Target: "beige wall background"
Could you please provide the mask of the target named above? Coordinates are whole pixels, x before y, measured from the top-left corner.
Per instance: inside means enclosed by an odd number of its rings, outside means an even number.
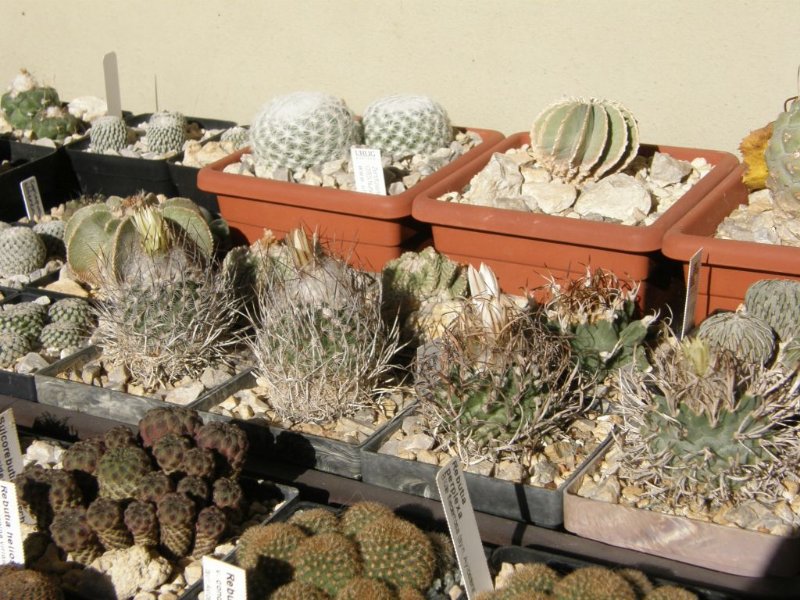
[[[102,58],[109,50],[117,52],[123,108],[139,113],[156,109],[154,87],[157,80],[158,106],[194,116],[249,122],[262,103],[279,94],[300,90],[319,90],[341,96],[359,114],[374,99],[395,92],[426,93],[444,104],[455,124],[497,129],[506,134],[527,130],[537,113],[551,102],[566,95],[604,97],[622,102],[637,116],[644,142],[735,151],[742,136],[774,119],[787,97],[798,94],[797,70],[800,59],[800,0],[228,0],[142,0],[135,2],[84,0],[0,0],[0,88],[5,88],[21,66],[31,71],[40,81],[55,86],[64,100],[83,95],[104,96]]]

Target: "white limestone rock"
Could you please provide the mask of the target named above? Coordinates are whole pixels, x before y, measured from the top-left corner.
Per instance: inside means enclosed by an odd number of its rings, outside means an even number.
[[[556,181],[548,182],[527,182],[523,184],[521,190],[524,198],[531,198],[535,203],[535,207],[530,210],[538,210],[546,214],[555,215],[567,210],[574,204],[578,195],[578,190],[572,184]]]
[[[85,597],[100,600],[121,600],[134,597],[137,593],[155,591],[168,581],[173,569],[168,560],[142,546],[136,545],[125,549],[108,551],[91,563],[83,572],[77,587],[79,593]]]
[[[584,190],[575,203],[574,210],[582,216],[593,214],[628,224],[632,224],[641,220],[641,215],[648,215],[652,209],[652,200],[650,194],[646,188],[632,176],[621,173],[617,173],[604,178]]]
[[[484,168],[471,179],[468,190],[463,194],[463,202],[488,206],[496,206],[497,198],[518,198],[521,194],[521,189],[524,179],[516,162],[505,154],[495,153]]]

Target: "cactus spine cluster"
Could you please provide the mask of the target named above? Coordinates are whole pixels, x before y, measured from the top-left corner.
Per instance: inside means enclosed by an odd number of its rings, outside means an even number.
[[[768,171],[767,186],[771,191],[776,205],[785,212],[795,216],[800,215],[800,100],[795,99],[786,111],[782,112],[774,122],[772,135],[765,151],[765,158]]]
[[[558,178],[579,183],[585,180],[596,180],[603,176],[622,170],[637,156],[639,145],[638,126],[632,114],[618,103],[603,99],[577,99],[571,98],[549,105],[534,121],[530,134],[531,145],[530,152],[536,160]]]
[[[346,157],[351,146],[358,142],[358,130],[354,116],[343,100],[327,94],[310,92],[296,92],[274,98],[262,107],[253,120],[250,131],[251,148],[257,161],[270,167],[283,167],[291,169],[303,168],[329,161]]]
[[[448,146],[453,139],[453,129],[446,111],[440,104],[427,96],[397,94],[378,99],[372,103],[365,109],[363,117],[364,141],[367,146],[380,149],[382,154],[400,157],[417,154],[429,154],[443,147]]]

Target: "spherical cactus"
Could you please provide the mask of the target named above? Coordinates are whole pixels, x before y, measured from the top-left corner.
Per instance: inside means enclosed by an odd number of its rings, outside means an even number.
[[[36,520],[39,529],[46,529],[52,521],[53,511],[48,498],[50,486],[49,481],[50,470],[34,463],[25,467],[22,473],[17,476],[14,481],[20,503]]]
[[[58,142],[63,142],[66,137],[73,135],[79,131],[79,120],[66,109],[59,106],[51,106],[42,109],[34,115],[31,125],[33,137],[37,139],[51,139]]]
[[[207,505],[211,492],[208,482],[202,477],[187,475],[180,480],[177,484],[175,491],[183,494],[192,499],[199,508]]]
[[[698,596],[692,592],[676,586],[659,586],[644,596],[644,600],[698,600]]]
[[[297,581],[293,581],[279,587],[269,595],[270,600],[330,600],[330,596],[321,590],[311,585]]]
[[[621,171],[637,156],[639,145],[638,126],[632,114],[620,104],[607,100],[593,99],[568,99],[557,102],[546,108],[534,121],[530,134],[531,145],[530,150],[534,158],[556,177],[569,181],[580,182],[587,179],[596,180],[604,175]]]
[[[386,505],[378,502],[370,501],[362,501],[353,504],[347,508],[341,517],[341,531],[347,535],[354,535],[377,519],[383,518],[394,517],[393,511]]]
[[[0,366],[8,368],[34,348],[31,339],[18,333],[11,331],[0,332]]]
[[[140,480],[134,492],[133,497],[138,500],[144,502],[157,502],[160,498],[169,493],[176,491],[175,485],[170,477],[165,473],[161,471],[154,471],[144,475]]]
[[[346,582],[335,596],[335,600],[396,600],[396,595],[390,588],[383,583],[377,580],[364,577],[356,577]]]
[[[47,323],[42,329],[39,336],[39,341],[42,347],[49,350],[59,352],[68,348],[78,348],[88,340],[88,331],[65,322],[58,323]]]
[[[335,513],[325,508],[321,507],[297,511],[290,516],[289,522],[300,527],[309,535],[315,535],[321,533],[340,532],[339,521]]]
[[[167,434],[156,442],[152,447],[152,453],[160,468],[167,474],[173,473],[181,469],[185,452],[192,447],[190,440],[184,436],[175,434]]]
[[[246,127],[236,126],[225,130],[220,137],[220,141],[225,142],[230,142],[235,150],[236,150],[246,147],[250,142],[250,132]]]
[[[87,330],[91,328],[94,324],[94,314],[91,304],[82,298],[70,298],[60,299],[51,304],[48,310],[47,316],[51,323],[67,323],[79,328]]]
[[[182,493],[170,493],[161,498],[157,504],[157,510],[160,533],[160,542],[168,555],[174,558],[181,558],[190,555],[193,539],[193,525],[196,513],[195,505],[193,501]]]
[[[213,482],[212,496],[214,504],[221,509],[230,509],[234,511],[240,510],[244,499],[244,494],[240,485],[234,478],[220,478]]]
[[[624,578],[610,570],[600,567],[584,567],[571,572],[556,583],[553,589],[553,597],[559,600],[582,600],[588,598],[595,600],[636,600],[636,594]]]
[[[517,567],[514,572],[501,589],[502,593],[501,598],[511,597],[516,594],[538,592],[547,594],[551,593],[555,585],[560,579],[559,574],[546,564],[542,563],[529,563]]]
[[[44,306],[35,302],[20,302],[18,303],[5,305],[0,312],[0,331],[5,332],[13,332],[23,336],[33,341],[38,339],[44,326],[47,310]]]
[[[440,104],[427,96],[397,94],[376,100],[365,109],[363,117],[364,141],[367,146],[377,148],[384,154],[392,156],[405,156],[417,154],[430,154],[440,148],[448,146],[453,139],[453,129],[446,111]]]
[[[195,434],[195,440],[198,447],[214,451],[223,459],[223,463],[220,467],[219,472],[224,475],[230,475],[237,476],[243,467],[249,445],[247,437],[244,431],[234,424],[216,421],[211,421],[198,429]]]
[[[41,109],[50,106],[56,106],[60,104],[59,96],[54,88],[46,86],[40,86],[28,71],[23,69],[12,82],[11,89],[0,97],[0,106],[5,118],[15,129],[28,130],[32,128],[33,118]]]
[[[0,276],[21,275],[27,274],[44,266],[47,255],[47,248],[39,236],[31,229],[27,227],[11,227],[0,231]]]
[[[126,146],[128,142],[128,129],[122,117],[111,115],[106,115],[93,120],[89,133],[92,151],[101,153],[106,152],[117,152]]]
[[[34,224],[32,228],[34,232],[38,235],[45,245],[47,252],[47,257],[53,257],[64,258],[66,251],[64,242],[65,222],[62,220],[53,220],[51,221],[45,221]]]
[[[148,411],[139,423],[139,433],[144,446],[148,448],[164,436],[171,433],[193,437],[196,431],[203,426],[202,420],[196,411],[180,407],[158,407]]]
[[[116,549],[130,547],[133,543],[132,535],[125,525],[123,517],[123,506],[120,502],[104,498],[97,498],[87,507],[86,514],[89,525],[93,529],[103,546],[107,549]]]
[[[316,586],[332,596],[336,596],[340,589],[351,579],[361,574],[362,566],[357,545],[348,537],[338,533],[322,533],[307,538],[299,543],[293,554],[290,562],[294,569],[294,576],[296,580]]]
[[[198,515],[195,530],[195,534],[194,545],[191,552],[192,558],[199,558],[205,555],[211,554],[222,539],[227,527],[227,520],[223,511],[213,506],[202,509]]]
[[[211,449],[194,447],[185,451],[183,455],[183,461],[180,469],[188,475],[211,479],[214,475],[216,466],[216,462],[214,453]]]
[[[64,596],[58,584],[49,575],[30,569],[13,569],[4,573],[0,578],[0,600],[64,600]]]
[[[99,492],[100,496],[116,500],[122,500],[133,498],[139,483],[146,474],[152,471],[151,461],[147,455],[140,447],[121,447],[109,449],[99,460],[96,473],[99,486]]]
[[[256,597],[289,582],[292,578],[293,570],[289,562],[296,547],[306,538],[306,534],[299,527],[286,523],[272,523],[264,525],[256,525],[245,530],[240,537],[235,552],[237,564],[248,572],[248,591]]]
[[[126,507],[124,514],[124,521],[126,526],[131,533],[135,544],[142,546],[152,547],[157,545],[159,541],[159,524],[156,509],[153,503],[135,500]]]
[[[62,470],[52,470],[49,475],[48,480],[49,485],[48,500],[55,514],[57,514],[69,508],[77,508],[81,506],[83,502],[83,494],[79,485],[76,479],[71,472]]]
[[[54,518],[50,526],[51,536],[56,545],[64,551],[69,553],[76,562],[87,565],[104,552],[95,534],[88,522],[85,508],[71,508],[60,512]]]
[[[62,455],[62,468],[66,470],[80,471],[94,476],[99,461],[105,451],[105,446],[102,440],[98,439],[81,440],[74,443],[67,448]]]
[[[788,110],[780,114],[774,122],[773,132],[765,152],[765,159],[768,169],[767,186],[772,192],[775,203],[778,207],[792,215],[800,215],[800,101],[794,100]]]
[[[126,425],[120,425],[110,428],[103,436],[103,442],[106,448],[118,448],[123,447],[138,446],[136,434],[131,428]]]
[[[420,590],[425,590],[432,584],[436,561],[431,542],[423,532],[411,523],[393,516],[375,520],[363,529],[355,533],[355,539],[359,546],[363,560],[365,576],[381,580],[391,587],[396,588],[408,586]]]
[[[257,161],[270,167],[302,168],[346,157],[350,148],[356,141],[357,131],[353,113],[341,99],[322,93],[297,92],[275,98],[263,106],[253,120],[250,133],[252,151]]]
[[[631,568],[617,570],[617,573],[624,578],[631,586],[636,593],[638,597],[643,597],[654,589],[654,585],[653,584],[645,573],[637,569]]]
[[[757,281],[749,286],[745,294],[744,301],[747,312],[766,321],[775,331],[782,342],[788,341],[800,334],[800,281],[790,280],[769,279]]]
[[[773,330],[767,323],[758,317],[739,311],[734,312],[722,312],[709,316],[702,322],[697,330],[697,337],[706,341],[712,349],[721,349],[732,353],[741,360],[759,364],[766,364],[773,355],[775,348],[775,339]]]
[[[166,154],[181,151],[186,140],[186,119],[181,113],[166,111],[161,111],[151,115],[148,121],[146,131],[146,141],[148,149],[152,152],[160,154]]]

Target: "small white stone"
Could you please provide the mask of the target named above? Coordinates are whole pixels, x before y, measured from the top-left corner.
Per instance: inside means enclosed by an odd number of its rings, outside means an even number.
[[[572,184],[556,181],[544,183],[525,183],[522,187],[522,192],[523,196],[530,196],[535,200],[537,209],[544,213],[552,215],[560,213],[570,208],[575,202],[578,193],[576,188]]]
[[[178,405],[185,406],[193,402],[202,394],[205,389],[203,385],[199,380],[186,385],[180,386],[172,389],[167,392],[164,400],[169,403]]]
[[[636,211],[648,215],[652,209],[652,200],[649,192],[641,183],[634,178],[623,173],[617,173],[604,178],[585,190],[578,198],[574,206],[574,210],[583,216],[595,214],[605,218],[621,221],[629,221],[631,215]]]
[[[14,370],[19,373],[24,374],[31,374],[49,365],[48,361],[39,354],[35,352],[30,352],[23,356],[16,365]]]

